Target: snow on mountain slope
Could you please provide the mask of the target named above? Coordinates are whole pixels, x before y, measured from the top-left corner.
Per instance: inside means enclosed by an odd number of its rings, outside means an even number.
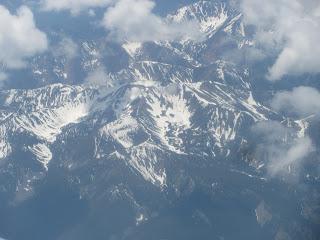
[[[201,1],[192,5],[180,8],[174,15],[170,15],[169,18],[176,22],[182,22],[188,20],[194,20],[198,22],[200,26],[201,31],[210,37],[220,28],[225,24],[229,17],[228,15],[229,13],[225,3],[210,1]]]
[[[200,66],[205,66],[218,60],[225,59],[233,50],[237,50],[253,45],[251,38],[246,33],[242,18],[241,12],[233,5],[231,1],[199,1],[195,3],[181,8],[174,13],[168,16],[169,21],[182,22],[188,20],[194,21],[198,23],[201,30],[203,32],[204,38],[199,42],[186,41],[178,43],[162,43],[162,46],[168,45],[171,47],[166,47],[173,49],[182,56],[188,56],[188,62],[196,63]]]
[[[28,148],[36,157],[39,162],[42,163],[45,169],[48,170],[48,165],[52,158],[52,153],[48,147],[44,144],[35,144],[37,145],[29,146]]]
[[[130,154],[130,158],[129,162],[132,167],[143,176],[145,180],[151,182],[151,183],[161,187],[161,188],[165,187],[167,179],[166,178],[166,169],[161,167],[161,157],[164,157],[163,151],[153,144],[144,143],[144,144],[137,146],[133,148]]]
[[[142,46],[142,43],[136,42],[128,42],[122,45],[122,46],[127,52],[131,57],[135,57],[135,56],[140,50]]]
[[[27,134],[36,138],[49,144],[55,141],[56,136],[60,134],[63,128],[69,124],[78,122],[83,117],[87,115],[92,101],[94,97],[94,93],[90,89],[86,90],[80,87],[63,86],[59,84],[33,90],[10,90],[1,93],[1,106],[8,112],[5,117],[1,120],[0,128],[2,153],[1,158],[7,157],[11,151],[11,147],[10,138],[15,135]],[[43,163],[45,169],[52,157],[48,146],[41,144],[42,145],[29,146],[30,151],[35,154],[38,160]]]
[[[0,129],[1,133],[0,134],[1,134],[0,145],[0,160],[1,160],[7,157],[11,152],[12,151],[11,146],[8,142],[7,138],[6,137],[6,133],[5,133],[3,128]]]
[[[98,130],[95,140],[95,151],[94,156],[99,159],[117,158],[124,161],[148,181],[162,187],[166,185],[166,170],[165,166],[166,156],[175,155],[204,155],[208,156],[229,155],[230,150],[228,145],[243,138],[241,134],[248,124],[267,119],[270,111],[257,103],[253,100],[249,84],[241,83],[242,77],[233,72],[233,79],[239,79],[241,88],[237,89],[225,82],[226,78],[199,82],[194,82],[193,71],[188,73],[189,79],[178,78],[173,75],[169,75],[168,83],[155,80],[153,75],[161,75],[154,70],[163,64],[148,63],[143,67],[144,75],[149,77],[144,79],[139,73],[134,81],[113,88],[107,87],[91,87],[87,85],[75,87],[59,84],[33,90],[11,90],[0,93],[4,108],[1,127],[2,139],[3,158],[10,156],[12,142],[10,140],[11,135],[21,135],[25,134],[36,137],[36,143],[30,144],[28,148],[38,162],[43,164],[44,169],[48,169],[50,160],[54,157],[55,153],[50,151],[50,146],[61,133],[65,134],[64,128],[76,128],[83,121],[91,121]],[[228,74],[227,70],[222,67],[223,75]],[[78,133],[73,131],[75,138]]]
[[[128,160],[129,164],[135,169],[147,180],[162,186],[165,184],[165,169],[158,167],[162,165],[159,161],[164,161],[158,155],[164,155],[167,150],[181,155],[182,141],[179,136],[180,133],[190,127],[190,113],[185,101],[178,91],[174,86],[162,87],[154,83],[153,85],[135,85],[127,86],[122,96],[122,101],[118,104],[114,105],[114,111],[117,118],[101,127],[99,136],[97,149],[99,158],[108,156],[108,148],[103,146],[110,145],[110,141],[122,145],[122,150],[123,158]]]
[[[112,74],[112,78],[117,79],[127,79],[133,81],[152,81],[161,82],[164,84],[171,82],[181,81],[182,82],[192,82],[193,69],[181,66],[175,66],[171,64],[149,61],[139,61],[132,64],[126,69],[115,74]]]
[[[231,86],[216,82],[183,83],[179,81],[165,86],[154,81],[140,81],[121,86],[103,99],[105,108],[108,112],[108,116],[102,109],[100,114],[104,115],[95,144],[95,156],[99,159],[118,158],[128,162],[131,167],[137,171],[148,181],[163,186],[166,181],[164,164],[166,157],[158,157],[169,155],[201,155],[206,154],[207,156],[228,155],[230,151],[228,145],[235,141],[241,141],[243,131],[256,121],[262,121],[268,118],[271,113],[268,109],[255,102],[249,89],[236,90]],[[208,139],[204,143],[201,139]]]

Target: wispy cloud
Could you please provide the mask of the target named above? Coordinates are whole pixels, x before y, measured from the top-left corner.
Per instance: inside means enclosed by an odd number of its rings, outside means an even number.
[[[304,86],[295,88],[291,91],[278,92],[272,100],[271,105],[276,111],[282,111],[287,113],[291,113],[302,117],[313,114],[320,114],[320,92],[313,88]]]
[[[85,82],[86,84],[99,86],[99,85],[103,86],[107,86],[112,87],[112,81],[107,73],[107,72],[104,67],[99,67],[93,71],[89,73],[85,80]]]
[[[261,138],[262,140],[257,149],[257,155],[259,159],[263,159],[266,164],[267,169],[269,176],[274,177],[284,177],[288,179],[293,177],[297,177],[306,158],[314,151],[314,147],[311,139],[307,136],[299,138],[292,129],[288,128],[284,126],[278,122],[270,121],[259,123],[252,128],[257,137]]]
[[[277,55],[276,61],[270,68],[268,78],[271,80],[278,80],[287,75],[297,75],[307,73],[320,73],[320,49],[318,45],[320,41],[320,4],[318,0],[270,0],[262,2],[255,0],[242,0],[242,10],[244,14],[246,24],[254,25],[257,31],[255,37],[256,43],[266,52],[272,52]]]
[[[49,11],[70,11],[73,15],[77,15],[83,11],[87,10],[91,8],[104,7],[108,6],[113,0],[41,0],[41,5],[44,10]]]
[[[1,82],[7,79],[7,74],[3,72],[0,71],[0,82]],[[1,85],[1,84],[0,83],[0,85]]]
[[[57,57],[64,57],[68,60],[72,60],[74,58],[78,55],[79,47],[71,38],[65,37],[58,43],[58,45],[54,47],[53,46],[52,52],[53,50],[53,55]]]

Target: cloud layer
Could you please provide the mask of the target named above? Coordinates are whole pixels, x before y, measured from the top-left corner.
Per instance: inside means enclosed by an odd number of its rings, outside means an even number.
[[[29,57],[31,57],[46,50],[48,46],[47,38],[45,33],[41,32],[36,26],[34,20],[33,15],[30,9],[24,6],[19,8],[16,15],[12,15],[6,8],[0,5],[0,60],[1,64],[3,64],[5,68],[14,69],[21,68],[25,66],[25,60]]]
[[[89,8],[104,7],[108,6],[112,0],[41,0],[41,4],[44,10],[51,11],[61,11],[65,10],[70,11],[73,15],[77,15],[78,14],[82,11],[89,9]]]
[[[271,106],[277,111],[282,111],[291,113],[295,114],[299,116],[305,116],[313,114],[320,114],[320,92],[314,88],[301,86],[303,87],[294,88],[292,91],[286,91],[277,93],[271,102]]]
[[[199,28],[197,23],[192,21],[178,24],[168,21],[154,14],[153,10],[155,6],[155,2],[150,0],[118,0],[115,4],[107,9],[104,17],[103,24],[110,32],[110,36],[118,40],[123,41],[145,42],[146,41],[178,40],[187,39],[197,40],[201,38]]]
[[[262,2],[255,0],[242,0],[242,9],[246,23],[256,26],[257,30],[255,39],[260,46],[269,53],[275,50],[278,54],[276,61],[269,71],[269,80],[278,80],[287,75],[297,75],[307,73],[320,73],[320,48],[318,45],[320,41],[320,4],[318,0],[270,0]]]

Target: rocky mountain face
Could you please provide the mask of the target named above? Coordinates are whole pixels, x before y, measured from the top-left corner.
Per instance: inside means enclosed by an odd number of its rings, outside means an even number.
[[[185,19],[198,21],[204,38],[197,42],[186,39],[180,42],[114,43],[99,39],[78,42],[77,55],[71,57],[49,53],[34,58],[28,69],[21,74],[34,83],[35,89],[4,90],[0,92],[0,203],[0,234],[9,239],[223,239],[316,239],[319,235],[319,193],[317,189],[319,178],[318,171],[303,173],[303,184],[293,185],[279,179],[269,178],[264,160],[255,155],[256,142],[252,140],[252,127],[257,123],[269,120],[280,121],[292,130],[295,137],[303,137],[315,123],[312,118],[307,120],[291,119],[272,111],[266,102],[260,100],[260,90],[255,85],[256,69],[243,59],[233,59],[232,51],[245,52],[253,43],[250,35],[242,22],[242,14],[230,4],[220,1],[200,1],[192,5],[181,8],[167,17],[169,21],[181,22]]]

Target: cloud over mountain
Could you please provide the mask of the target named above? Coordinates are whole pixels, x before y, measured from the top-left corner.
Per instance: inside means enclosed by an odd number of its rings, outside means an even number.
[[[266,52],[274,52],[278,55],[276,60],[269,70],[268,78],[271,80],[278,80],[287,75],[298,75],[306,73],[320,73],[320,49],[318,45],[320,41],[320,16],[319,12],[320,6],[319,1],[315,0],[270,0],[262,3],[255,0],[242,0],[242,10],[247,24],[255,26],[257,30],[255,39],[259,46]]]
[[[254,133],[258,136],[262,138],[257,150],[257,156],[261,159],[265,160],[267,168],[268,174],[272,177],[291,177],[300,173],[301,168],[304,162],[309,155],[314,151],[314,147],[311,138],[307,136],[301,137],[297,137],[293,131],[293,130],[284,126],[280,123],[275,121],[268,121],[262,122],[256,124],[253,128]]]
[[[64,57],[68,60],[70,60],[74,58],[78,55],[79,47],[71,38],[65,37],[59,42],[59,43],[57,46],[53,47],[53,55],[57,57]]]
[[[271,104],[274,109],[278,111],[284,111],[295,114],[299,116],[304,116],[312,114],[319,114],[320,110],[320,92],[314,88],[302,86],[295,88],[291,91],[286,91],[277,93],[273,99]]]
[[[126,40],[140,42],[149,41],[153,41],[189,39],[197,40],[201,38],[199,28],[197,23],[193,21],[187,21],[179,24],[171,22],[153,13],[153,10],[155,6],[155,2],[150,0],[120,0],[107,9],[103,20],[103,24],[110,32],[110,36],[118,40],[122,41]]]

